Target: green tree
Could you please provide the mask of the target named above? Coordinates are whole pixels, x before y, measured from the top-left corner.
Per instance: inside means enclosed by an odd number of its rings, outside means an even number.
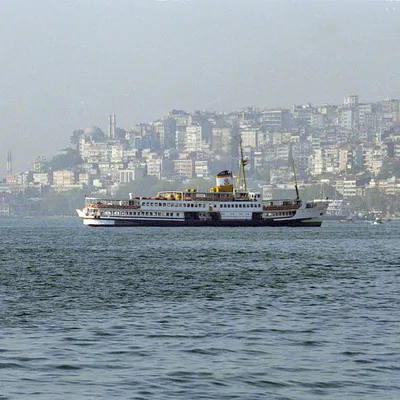
[[[365,195],[365,201],[366,209],[369,210],[375,209],[384,211],[386,208],[386,202],[385,195],[377,188],[372,188],[374,189],[370,189],[366,190]]]
[[[53,157],[51,161],[49,162],[49,166],[52,171],[72,169],[77,166],[83,163],[83,161],[79,154],[77,150],[71,148],[67,148],[64,154],[60,154]]]
[[[333,199],[339,197],[340,197],[335,189],[332,185],[326,184],[315,184],[300,191],[300,197],[306,200],[308,200],[324,198],[328,197],[329,199]]]
[[[51,192],[41,201],[40,208],[40,214],[46,216],[52,216],[67,215],[67,204],[65,195],[63,193]]]
[[[379,173],[376,178],[377,179],[385,179],[390,178],[395,175],[396,179],[400,177],[400,160],[387,157],[383,160],[383,161],[381,169]]]
[[[83,134],[85,130],[79,129],[76,130],[75,129],[70,137],[70,143],[76,147],[79,145],[79,140]]]
[[[85,192],[81,189],[73,189],[68,191],[62,192],[50,192],[43,198],[41,202],[39,211],[41,215],[46,216],[67,216],[76,215],[76,208],[82,208],[84,202],[84,198]]]

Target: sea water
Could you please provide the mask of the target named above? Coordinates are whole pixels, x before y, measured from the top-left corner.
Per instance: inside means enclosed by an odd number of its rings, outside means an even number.
[[[1,237],[0,260],[0,399],[333,399],[400,399],[400,222],[382,224],[324,222],[322,228],[85,228],[78,218],[42,219],[0,219]]]

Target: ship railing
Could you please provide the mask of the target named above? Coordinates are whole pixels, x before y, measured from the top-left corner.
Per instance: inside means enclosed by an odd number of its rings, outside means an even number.
[[[264,205],[263,208],[264,211],[268,211],[283,210],[289,210],[298,209],[300,208],[300,204],[292,204],[290,205],[272,205],[274,206],[268,205]]]
[[[107,208],[126,209],[139,209],[140,207],[140,205],[134,204],[127,204],[113,203],[115,204],[96,202],[98,203],[87,203],[86,206],[88,208],[98,209],[101,208]]]

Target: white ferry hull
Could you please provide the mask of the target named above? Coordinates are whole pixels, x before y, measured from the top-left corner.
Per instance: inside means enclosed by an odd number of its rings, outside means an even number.
[[[94,227],[106,227],[110,226],[115,227],[143,226],[154,227],[199,227],[203,226],[218,227],[262,227],[266,226],[275,227],[283,226],[294,227],[321,227],[322,221],[317,219],[285,220],[273,220],[251,221],[171,221],[133,220],[129,219],[109,220],[87,218],[83,220],[84,225]]]

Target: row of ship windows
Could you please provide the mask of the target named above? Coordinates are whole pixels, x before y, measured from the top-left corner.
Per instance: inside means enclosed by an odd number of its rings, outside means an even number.
[[[291,211],[287,212],[271,212],[267,213],[267,216],[273,217],[278,216],[294,216],[295,214],[295,212],[294,211]]]
[[[158,203],[148,202],[144,202],[143,201],[142,206],[157,206],[157,205],[161,207],[178,207],[182,205],[179,202],[171,203]],[[196,207],[205,208],[207,204],[203,204],[185,203],[183,205],[185,207]]]
[[[115,211],[113,212],[105,212],[104,215],[114,215],[119,216],[119,215],[123,216],[127,215],[132,216],[165,216],[170,217],[175,216],[179,217],[181,213],[165,212],[167,213],[155,212],[143,212],[139,211],[137,212],[133,211],[129,211],[123,212]]]
[[[222,208],[255,208],[253,207],[261,208],[261,204],[239,204],[224,204],[220,204],[221,209]],[[178,202],[174,203],[158,203],[148,202],[144,202],[143,201],[142,206],[157,206],[168,207],[178,207],[182,205]],[[183,203],[183,207],[194,208],[205,208],[207,204],[187,203]]]
[[[223,208],[247,208],[252,207],[250,208],[259,207],[257,208],[261,207],[261,204],[242,204],[238,203],[240,204],[221,204],[220,207]]]

